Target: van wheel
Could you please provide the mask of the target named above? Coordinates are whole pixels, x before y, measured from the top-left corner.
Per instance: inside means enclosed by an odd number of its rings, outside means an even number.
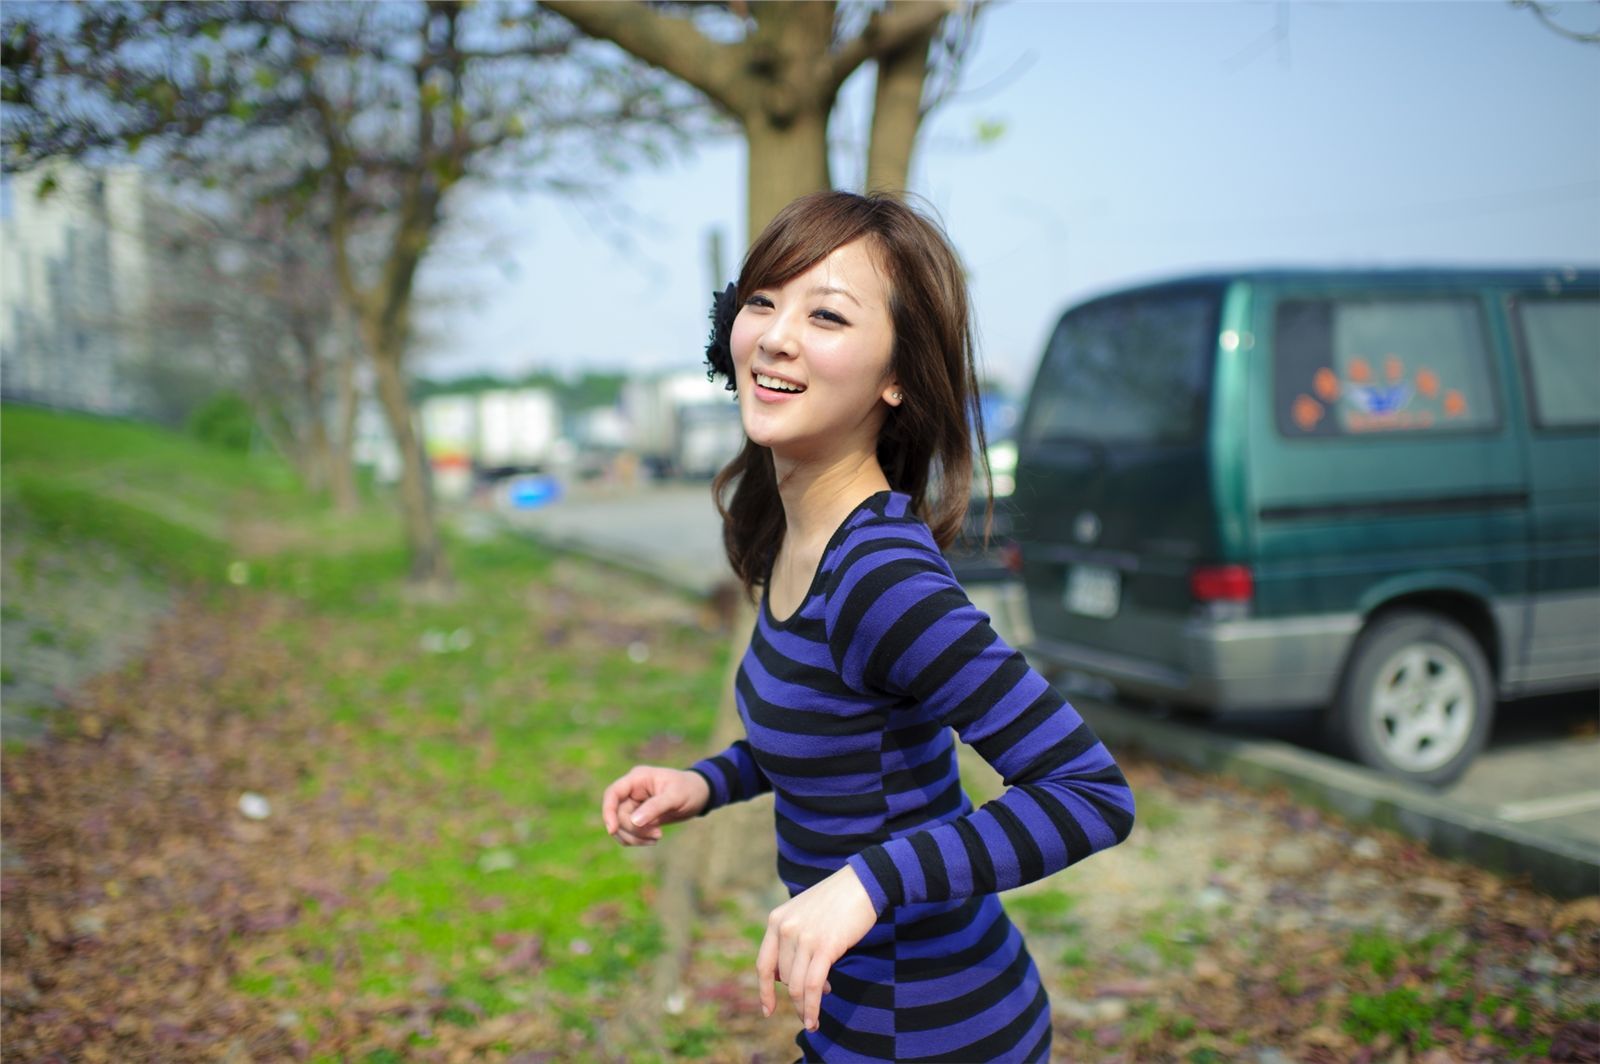
[[[1334,745],[1364,764],[1400,778],[1431,785],[1447,784],[1461,775],[1486,742],[1494,710],[1491,678],[1485,655],[1475,639],[1458,623],[1433,613],[1397,612],[1376,620],[1357,638],[1326,724]]]

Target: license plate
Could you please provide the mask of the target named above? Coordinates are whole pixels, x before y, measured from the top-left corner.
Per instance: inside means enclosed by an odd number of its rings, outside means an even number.
[[[1118,612],[1120,597],[1120,574],[1118,570],[1097,565],[1071,565],[1068,571],[1064,595],[1064,606],[1070,612],[1098,618],[1110,618]]]

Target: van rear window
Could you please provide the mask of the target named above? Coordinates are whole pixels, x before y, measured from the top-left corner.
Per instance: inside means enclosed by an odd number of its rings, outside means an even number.
[[[1490,429],[1498,425],[1498,411],[1479,301],[1469,298],[1288,299],[1280,303],[1276,312],[1274,392],[1278,432],[1290,438],[1454,432]]]
[[[1570,428],[1592,426],[1600,420],[1600,298],[1532,298],[1517,305],[1533,396],[1536,422],[1541,428]]]
[[[1029,444],[1073,439],[1100,442],[1182,443],[1198,440],[1204,427],[1211,369],[1217,342],[1218,292],[1214,289],[1187,289],[1094,303],[1064,316],[1042,358],[1020,439]]]

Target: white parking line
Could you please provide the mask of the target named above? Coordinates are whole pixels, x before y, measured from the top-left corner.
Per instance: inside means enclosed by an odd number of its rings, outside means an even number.
[[[1508,803],[1498,806],[1495,812],[1498,818],[1511,822],[1524,822],[1563,816],[1594,809],[1600,809],[1600,789],[1547,798]]]

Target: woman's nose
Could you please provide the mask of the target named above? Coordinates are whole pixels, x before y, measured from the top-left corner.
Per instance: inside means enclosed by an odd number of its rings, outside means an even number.
[[[789,312],[781,311],[770,316],[766,327],[758,339],[758,349],[763,353],[769,355],[793,355],[797,331],[793,315]]]

